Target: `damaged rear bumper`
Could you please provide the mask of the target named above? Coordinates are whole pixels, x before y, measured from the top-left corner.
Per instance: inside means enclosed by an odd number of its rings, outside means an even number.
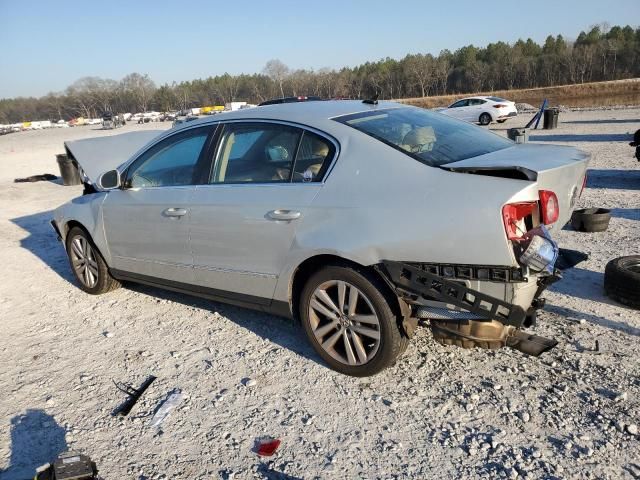
[[[450,310],[440,309],[445,314],[441,316],[419,315],[432,319],[432,329],[439,332],[442,339],[449,335],[456,341],[444,342],[464,346],[468,344],[488,348],[499,346],[508,346],[528,354],[537,356],[558,344],[555,340],[528,334],[519,329],[533,325],[536,311],[544,306],[544,299],[540,296],[548,286],[562,278],[561,271],[574,266],[587,258],[586,254],[576,251],[560,249],[553,273],[537,276],[537,287],[530,306],[517,305],[468,287],[464,280],[482,278],[496,282],[526,282],[529,278],[522,269],[507,267],[485,267],[456,265],[418,264],[384,260],[378,269],[390,286],[400,298],[414,305],[424,300],[447,305]],[[431,314],[438,309],[428,309]]]

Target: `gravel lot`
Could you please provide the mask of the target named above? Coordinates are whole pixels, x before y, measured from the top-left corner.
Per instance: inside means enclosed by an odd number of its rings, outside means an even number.
[[[308,478],[550,478],[640,479],[640,370],[638,361],[640,318],[638,311],[620,306],[603,295],[603,273],[606,262],[616,256],[640,253],[640,166],[626,142],[640,125],[640,109],[562,112],[558,130],[535,132],[530,140],[575,145],[594,154],[587,188],[579,204],[614,209],[607,233],[579,233],[567,229],[554,232],[561,245],[590,253],[590,259],[573,270],[546,295],[548,304],[533,332],[559,340],[559,347],[536,359],[512,350],[465,350],[435,344],[427,328],[420,329],[406,353],[395,366],[374,377],[359,379],[342,376],[326,368],[306,342],[302,331],[284,319],[133,284],[101,297],[89,296],[74,286],[64,252],[47,223],[52,209],[82,192],[80,187],[65,187],[55,182],[13,184],[13,178],[58,171],[54,155],[61,152],[63,140],[159,127],[131,125],[116,131],[102,131],[92,127],[25,132],[0,137],[0,263],[2,270],[0,299],[0,479],[31,479],[34,469],[70,447],[92,456],[105,479]],[[113,417],[110,412],[125,398],[111,380],[139,385],[150,373],[159,377],[127,418]],[[186,398],[157,431],[148,424],[157,405],[176,387],[182,390]],[[253,452],[255,438],[266,434],[282,439],[277,455],[263,460]],[[493,128],[500,132],[527,121],[523,118]]]

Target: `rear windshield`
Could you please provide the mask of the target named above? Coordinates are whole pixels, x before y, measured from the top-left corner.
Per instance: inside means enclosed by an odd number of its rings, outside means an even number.
[[[486,98],[495,102],[506,102],[509,101],[502,98],[499,97],[495,97],[491,96]]]
[[[503,149],[513,145],[511,141],[473,125],[441,114],[414,107],[401,107],[403,108],[384,109],[341,116],[334,119],[371,136],[431,166],[439,166]]]

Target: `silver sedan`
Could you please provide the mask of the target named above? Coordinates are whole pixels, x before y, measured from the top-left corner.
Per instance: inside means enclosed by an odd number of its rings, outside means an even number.
[[[393,363],[406,347],[420,320],[427,319],[436,339],[446,344],[490,348],[509,346],[537,356],[557,342],[525,333],[522,328],[533,325],[536,310],[544,305],[541,294],[549,284],[560,279],[560,271],[582,259],[579,253],[560,250],[549,232],[565,225],[584,184],[588,155],[574,148],[514,143],[480,128],[427,110],[386,102],[319,101],[257,107],[190,122],[165,132],[133,133],[66,143],[68,154],[78,163],[85,180],[85,195],[56,209],[52,223],[64,245],[80,288],[93,295],[109,292],[126,279],[299,319],[313,347],[332,368],[349,375],[372,375]]]

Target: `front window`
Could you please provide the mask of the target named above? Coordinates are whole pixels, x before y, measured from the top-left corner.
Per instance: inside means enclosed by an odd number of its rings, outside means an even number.
[[[196,175],[198,162],[206,140],[210,132],[210,127],[203,127],[179,133],[162,141],[140,156],[129,169],[128,179],[128,187],[135,188],[178,186],[191,185],[197,183]]]
[[[336,121],[343,123],[377,139],[407,154],[428,165],[439,166],[493,152],[514,145],[511,141],[473,125],[437,113],[414,107],[405,107],[401,108],[385,109],[357,113],[335,118]]]

